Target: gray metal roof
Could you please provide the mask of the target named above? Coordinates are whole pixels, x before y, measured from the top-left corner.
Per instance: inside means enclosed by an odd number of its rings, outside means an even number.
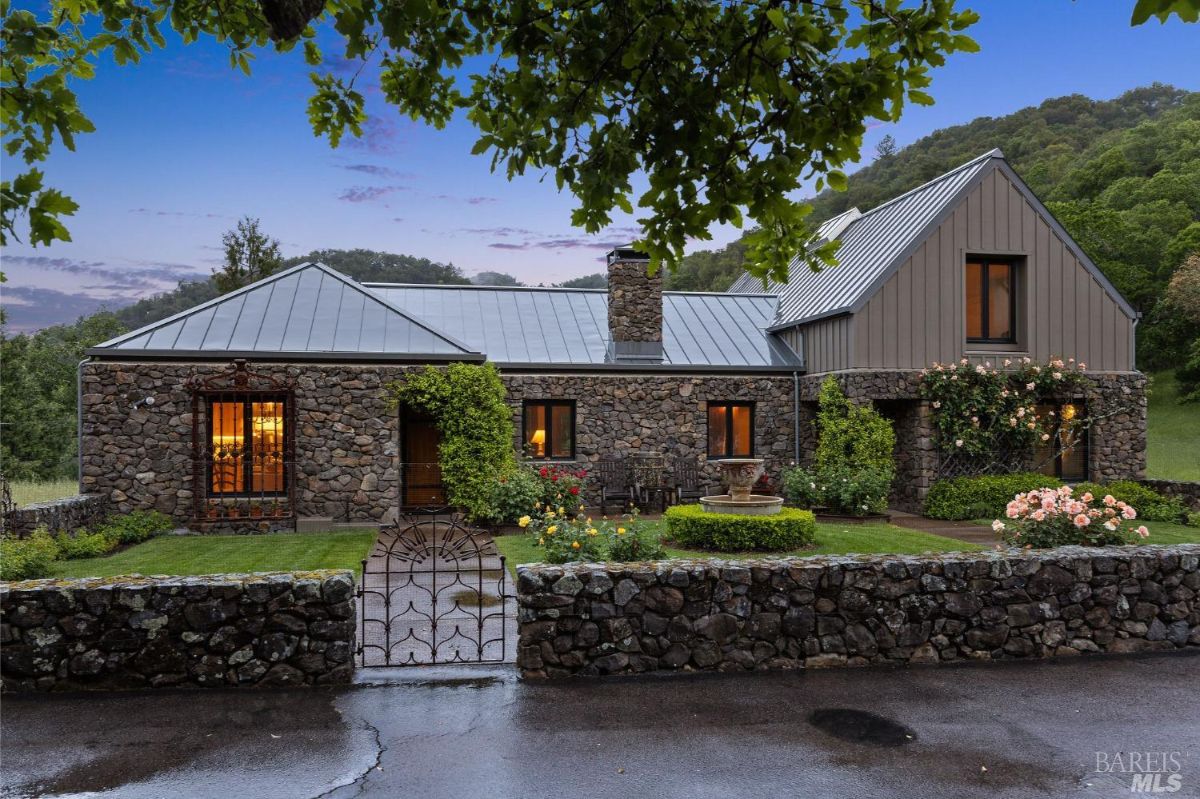
[[[786,284],[771,282],[766,290],[779,294],[780,301],[773,327],[778,328],[856,310],[856,303],[873,295],[886,277],[928,235],[928,231],[995,162],[1004,158],[997,148],[931,181],[864,213],[853,209],[826,222],[818,231],[817,239],[839,237],[842,243],[836,254],[838,265],[814,272],[797,259],[789,266],[789,280]],[[762,280],[743,273],[729,290],[735,292],[764,290]]]
[[[466,346],[486,353],[489,360],[504,365],[604,365],[608,348],[607,301],[605,290],[394,284],[365,284],[367,288],[397,306],[465,342]],[[777,297],[761,294],[682,293],[664,292],[664,363],[675,366],[714,367],[800,367],[800,361],[794,353],[764,329],[775,319]]]
[[[138,353],[175,353],[302,354],[331,353],[414,354],[478,360],[479,354],[337,272],[321,264],[302,264],[153,324],[98,345],[89,354]]]

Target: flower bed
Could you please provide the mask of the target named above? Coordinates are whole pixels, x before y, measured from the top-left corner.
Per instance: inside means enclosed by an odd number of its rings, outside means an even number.
[[[1048,548],[1068,545],[1107,546],[1137,543],[1150,535],[1145,525],[1135,527],[1131,524],[1137,517],[1136,508],[1108,494],[1099,499],[1087,490],[1077,495],[1070,486],[1056,488],[1046,487],[1019,494],[1008,504],[1005,515],[1009,522],[994,520],[993,527],[1010,545],[1038,548]]]

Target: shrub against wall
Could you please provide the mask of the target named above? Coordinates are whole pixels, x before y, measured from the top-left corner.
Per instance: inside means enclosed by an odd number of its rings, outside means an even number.
[[[106,554],[122,544],[135,544],[174,529],[173,519],[161,513],[137,511],[127,515],[112,517],[93,531],[80,530],[73,534],[61,533],[53,537],[45,527],[39,528],[26,538],[18,538],[5,535],[0,538],[0,580],[20,580],[40,578],[49,575],[54,561],[96,557]]]
[[[464,508],[469,518],[487,520],[493,516],[492,500],[494,476],[512,473],[516,464],[512,443],[514,435],[510,408],[505,401],[505,390],[494,363],[472,364],[455,363],[444,368],[428,367],[387,385],[386,389],[394,405],[414,409],[435,419],[440,432],[439,463],[449,503]]]
[[[1078,484],[1075,488],[1075,493],[1091,492],[1095,496],[1111,495],[1117,500],[1137,508],[1139,517],[1147,521],[1183,522],[1187,515],[1187,509],[1182,500],[1176,497],[1168,497],[1151,488],[1134,481],[1115,481],[1107,484],[1100,484],[1088,482]]]
[[[930,489],[925,501],[924,511],[927,516],[938,519],[957,520],[995,518],[1003,515],[1009,502],[1018,494],[1044,487],[1056,488],[1064,484],[1061,480],[1038,473],[1025,472],[1013,474],[964,477],[937,481]]]
[[[803,507],[825,506],[837,513],[861,516],[884,511],[887,506],[888,493],[895,474],[894,454],[895,434],[890,422],[879,414],[872,405],[850,404],[835,378],[831,376],[821,384],[817,421],[818,435],[815,472],[796,466],[784,472],[783,489],[788,500]]]
[[[680,505],[669,508],[665,514],[668,536],[673,543],[683,546],[726,552],[753,551],[784,551],[796,549],[811,544],[815,536],[815,518],[811,511],[783,507],[776,515],[754,516],[705,512],[700,505]]]

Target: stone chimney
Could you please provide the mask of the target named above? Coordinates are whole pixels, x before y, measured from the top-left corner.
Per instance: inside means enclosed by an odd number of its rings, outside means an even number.
[[[653,276],[648,275],[649,257],[627,246],[617,248],[608,254],[608,321],[610,337],[608,360],[613,362],[655,364],[663,361],[662,333],[663,327],[662,276],[661,270]]]

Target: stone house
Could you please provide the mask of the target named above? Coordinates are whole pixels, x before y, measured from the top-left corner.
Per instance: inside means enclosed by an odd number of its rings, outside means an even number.
[[[383,385],[425,365],[491,361],[499,367],[513,412],[518,450],[539,461],[579,465],[640,452],[694,461],[712,478],[712,459],[736,456],[764,457],[771,472],[812,456],[816,390],[827,375],[834,374],[854,400],[874,400],[896,426],[898,470],[893,503],[915,509],[941,466],[927,404],[918,399],[919,371],[934,360],[1074,357],[1091,365],[1089,401],[1110,407],[1083,442],[1047,467],[1066,478],[1137,478],[1144,472],[1144,377],[1134,370],[1135,312],[1046,210],[996,150],[872,210],[850,210],[822,225],[820,237],[840,239],[839,265],[816,274],[796,263],[788,284],[768,285],[746,275],[725,293],[666,292],[641,255],[625,247],[608,254],[608,290],[360,284],[320,264],[304,264],[91,349],[80,373],[82,490],[107,494],[116,509],[156,508],[198,528],[288,526],[306,517],[343,522],[383,522],[402,505],[429,504],[442,496],[436,460],[438,430],[428,419],[388,408]]]

